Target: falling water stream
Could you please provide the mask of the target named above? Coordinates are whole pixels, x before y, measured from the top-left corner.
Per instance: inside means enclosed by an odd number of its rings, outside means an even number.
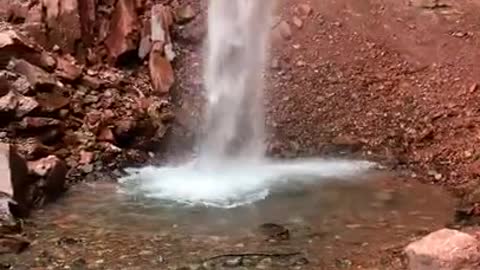
[[[205,60],[204,76],[207,96],[205,129],[199,141],[197,157],[189,162],[165,167],[147,167],[129,170],[129,175],[120,180],[123,186],[122,191],[133,195],[172,201],[188,205],[203,205],[230,208],[264,199],[269,195],[272,187],[290,181],[316,181],[328,178],[342,178],[363,172],[372,166],[370,162],[358,161],[310,159],[306,160],[271,160],[265,157],[265,142],[263,102],[263,73],[266,60],[270,29],[270,21],[273,2],[269,0],[256,1],[248,0],[209,0],[207,50]]]

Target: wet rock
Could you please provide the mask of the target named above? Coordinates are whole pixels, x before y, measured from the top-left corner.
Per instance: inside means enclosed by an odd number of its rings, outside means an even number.
[[[184,5],[186,6],[182,6],[175,9],[175,22],[178,24],[183,24],[187,23],[193,19],[194,19],[196,14],[191,5]]]
[[[172,67],[170,63],[162,54],[163,48],[162,50],[161,43],[156,42],[153,46],[152,50],[150,54],[149,64],[149,68],[152,85],[156,93],[161,94],[165,94],[169,93],[169,91],[175,80],[174,76],[174,72]]]
[[[84,165],[89,164],[93,161],[94,157],[94,153],[83,150],[80,153],[80,157],[79,164]]]
[[[238,267],[242,265],[242,257],[232,257],[234,258],[230,258],[225,261],[224,264],[225,267]]]
[[[82,37],[80,18],[77,0],[42,0],[43,8],[45,11],[46,18],[45,19],[48,29],[47,37],[50,48],[53,48],[56,44],[64,53],[76,53],[76,45]]]
[[[13,66],[14,64],[14,70],[19,73],[25,76],[30,84],[35,88],[42,91],[51,89],[56,86],[56,82],[54,78],[48,73],[43,69],[33,65],[26,61],[22,59],[18,60],[15,60]]]
[[[289,234],[289,230],[283,226],[277,224],[271,223],[264,223],[266,224],[262,224],[259,228],[260,232],[265,235],[268,239],[279,240],[288,240],[290,236]]]
[[[136,127],[136,123],[135,120],[131,119],[122,119],[124,120],[117,121],[115,124],[116,127],[114,132],[115,138],[115,139],[120,145],[124,145],[130,143],[132,139],[133,139],[135,135],[134,132]]]
[[[112,59],[117,60],[122,55],[136,50],[139,37],[137,32],[138,28],[138,20],[135,8],[135,4],[133,0],[118,0],[113,14],[110,26],[110,32],[105,41],[106,46]]]
[[[34,160],[45,157],[49,155],[53,152],[54,149],[45,145],[40,141],[36,138],[30,138],[25,141],[25,142],[18,146],[18,152],[24,156],[26,160]]]
[[[477,269],[480,265],[480,243],[476,238],[468,234],[459,231],[447,229],[444,229],[434,232],[419,240],[410,244],[405,248],[405,252],[408,258],[409,269],[416,270],[444,270],[467,269]]]
[[[271,269],[272,265],[272,263],[273,263],[271,258],[265,258],[263,259],[257,264],[256,269]]]
[[[25,250],[30,244],[30,242],[26,239],[22,237],[18,236],[8,235],[4,235],[0,237],[0,254],[17,253],[19,253]]]
[[[331,144],[332,143],[331,147],[332,147],[331,151],[338,152],[346,152],[351,153],[359,151],[363,146],[363,144],[361,140],[357,138],[347,135],[340,135],[331,140]]]
[[[77,258],[79,259],[75,259],[70,266],[71,269],[74,270],[83,270],[88,269],[87,261],[86,260],[82,258]]]
[[[82,171],[86,174],[88,174],[92,172],[93,172],[94,168],[94,165],[92,164],[88,164],[84,165],[80,167],[81,171]]]
[[[4,194],[0,196],[0,235],[11,234],[17,234],[22,232],[22,224],[15,219],[10,209],[10,205],[15,203],[8,195]]]
[[[14,203],[10,204],[10,209],[13,215],[22,217],[28,215],[30,207],[29,189],[32,183],[31,179],[28,175],[28,170],[26,161],[18,154],[15,148],[7,144],[0,144],[0,170],[2,176],[0,180],[0,192],[12,198]]]
[[[65,55],[65,56],[57,58],[57,68],[55,72],[57,76],[65,80],[70,81],[74,81],[80,78],[82,74],[82,69],[78,66],[75,63],[75,59],[70,55]]]
[[[47,201],[57,199],[66,189],[65,185],[66,175],[68,170],[66,164],[56,156],[51,155],[47,157],[36,161],[28,162],[28,172],[33,175],[38,177],[42,177],[44,180],[41,187],[45,195],[45,198]]]

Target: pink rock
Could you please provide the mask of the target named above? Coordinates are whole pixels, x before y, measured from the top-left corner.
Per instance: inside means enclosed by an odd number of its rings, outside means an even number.
[[[169,61],[162,54],[161,42],[158,42],[153,45],[152,51],[150,53],[149,64],[149,68],[151,80],[153,88],[156,92],[160,94],[167,94],[175,81],[174,72],[172,67]]]
[[[93,161],[94,157],[94,153],[83,150],[80,153],[80,157],[79,164],[84,165],[90,164]]]
[[[410,244],[404,249],[409,261],[409,269],[414,270],[443,270],[480,269],[480,242],[474,237],[466,233],[455,230],[443,229],[432,233],[417,241]]]
[[[77,0],[43,0],[42,2],[46,17],[46,21],[48,29],[48,43],[52,48],[57,44],[64,52],[71,53],[75,53],[77,42],[82,38],[80,18]]]
[[[105,44],[108,49],[111,58],[115,59],[127,52],[134,51],[137,47],[139,36],[137,15],[135,9],[135,4],[133,0],[118,0],[111,21],[110,28],[110,32],[105,40]]]

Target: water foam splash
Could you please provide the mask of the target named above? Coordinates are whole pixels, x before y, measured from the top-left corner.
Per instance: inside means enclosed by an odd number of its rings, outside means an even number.
[[[374,164],[369,162],[359,161],[306,159],[308,160],[254,162],[250,163],[225,162],[225,166],[220,169],[206,169],[198,168],[194,162],[179,166],[165,167],[147,167],[129,170],[129,175],[120,180],[123,186],[123,190],[130,194],[171,201],[190,206],[196,206],[200,205],[225,208],[232,208],[264,199],[269,195],[272,188],[290,181],[308,182],[334,178],[346,180],[350,177],[362,173],[371,168]]]

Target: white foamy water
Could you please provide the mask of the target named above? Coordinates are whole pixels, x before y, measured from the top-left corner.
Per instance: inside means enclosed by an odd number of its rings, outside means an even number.
[[[273,161],[265,158],[265,142],[263,102],[263,91],[264,83],[262,75],[267,57],[267,47],[269,38],[272,0],[209,0],[207,48],[204,73],[207,96],[205,129],[200,137],[198,158],[188,163],[179,166],[163,167],[146,167],[138,169],[131,169],[128,176],[120,180],[122,191],[132,195],[138,195],[192,205],[201,205],[228,208],[250,203],[266,198],[273,187],[283,184],[287,181],[307,181],[337,178],[343,178],[361,173],[370,168],[372,163],[360,161],[328,160],[314,159],[287,161]]]
[[[265,198],[270,194],[270,190],[276,186],[293,181],[309,182],[335,178],[348,180],[348,177],[361,173],[372,167],[372,163],[361,161],[329,160],[311,159],[311,160],[281,161],[244,162],[240,163],[234,161],[225,163],[221,169],[198,168],[196,161],[177,167],[147,167],[129,170],[130,175],[120,181],[128,188],[124,189],[128,194],[163,199],[193,206],[200,205],[229,208],[251,203]]]

